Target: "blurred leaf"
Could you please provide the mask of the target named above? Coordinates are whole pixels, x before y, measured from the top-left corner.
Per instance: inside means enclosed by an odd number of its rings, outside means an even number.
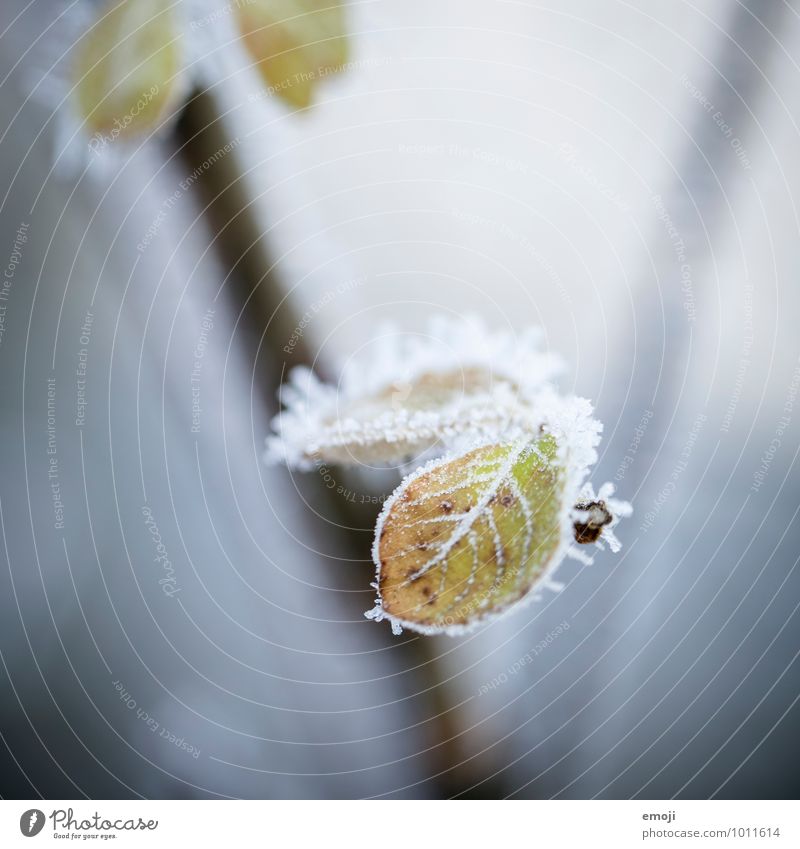
[[[147,133],[160,122],[172,103],[176,93],[181,60],[178,33],[171,10],[166,8],[163,0],[115,0],[100,13],[96,23],[82,40],[75,68],[76,96],[81,116],[90,132],[116,137]]]
[[[378,567],[379,607],[369,615],[380,620],[386,613],[401,624],[427,632],[459,629],[504,610],[529,592],[548,567],[562,540],[564,475],[557,459],[556,440],[549,434],[533,442],[486,446],[475,449],[456,459],[434,463],[408,478],[390,498],[378,523],[374,552]]]
[[[347,42],[344,31],[344,15],[340,0],[241,0],[235,7],[241,33],[245,44],[268,88],[292,106],[303,108],[311,103],[314,90],[320,79],[337,70],[347,61]]]

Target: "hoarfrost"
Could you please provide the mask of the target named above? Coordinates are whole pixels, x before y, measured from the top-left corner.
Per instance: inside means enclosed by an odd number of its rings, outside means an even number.
[[[266,462],[285,462],[291,467],[310,470],[316,462],[347,464],[419,464],[422,460],[476,441],[509,440],[533,434],[541,422],[539,399],[560,367],[558,358],[541,350],[541,334],[534,329],[518,335],[505,332],[489,332],[476,317],[456,320],[434,317],[425,334],[401,334],[386,328],[377,334],[378,341],[364,358],[354,357],[343,367],[337,390],[320,382],[307,367],[294,368],[281,392],[282,411],[273,422],[274,435],[267,439]]]
[[[632,512],[630,505],[613,498],[614,486],[606,482],[596,493],[588,478],[602,430],[587,399],[559,394],[550,381],[561,367],[558,359],[542,350],[540,333],[489,332],[476,317],[456,320],[435,317],[424,334],[400,334],[387,328],[377,332],[378,344],[365,356],[352,358],[342,370],[337,388],[323,383],[307,368],[295,368],[281,391],[282,411],[273,421],[273,433],[267,440],[266,461],[310,470],[317,463],[397,465],[407,476],[386,502],[377,521],[374,548],[376,602],[364,616],[375,621],[389,621],[396,635],[405,627],[423,633],[463,633],[500,614],[540,598],[542,589],[561,590],[553,574],[566,556],[588,565],[593,560],[574,541],[620,550],[613,527]],[[476,601],[468,616],[425,620],[418,602],[413,618],[391,614],[381,590],[386,561],[380,546],[390,522],[399,523],[401,541],[391,551],[391,558],[408,558],[405,584],[425,583],[429,604],[448,591],[455,605]],[[556,541],[532,568],[541,539],[537,525],[546,498],[534,488],[532,501],[513,473],[521,459],[537,452],[548,436],[555,453],[539,460],[557,470],[560,491],[553,525]],[[509,540],[508,521],[501,530],[494,498],[502,489],[514,506],[520,537]],[[473,599],[476,585],[485,579],[490,565],[496,585],[510,575],[520,582],[509,594],[483,590],[479,599]],[[458,587],[448,586],[448,564],[455,555],[462,557]],[[436,515],[425,514],[427,502],[436,505]],[[475,451],[484,461],[469,465]],[[508,561],[513,548],[516,561]]]

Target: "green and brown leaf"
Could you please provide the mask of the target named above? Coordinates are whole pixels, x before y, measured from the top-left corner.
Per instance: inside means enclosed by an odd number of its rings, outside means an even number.
[[[455,459],[438,462],[406,480],[390,499],[378,524],[374,553],[377,566],[380,607],[375,618],[390,618],[397,623],[427,632],[458,630],[504,610],[529,593],[548,568],[562,541],[564,475],[558,459],[556,439],[549,433],[531,442],[484,446]]]

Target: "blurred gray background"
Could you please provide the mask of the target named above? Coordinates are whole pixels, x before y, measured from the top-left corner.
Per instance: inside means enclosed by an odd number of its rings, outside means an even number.
[[[369,0],[348,6],[353,65],[324,86],[312,111],[299,115],[259,93],[256,75],[209,34],[194,46],[196,82],[224,116],[215,131],[237,147],[227,156],[275,269],[261,282],[286,323],[320,302],[302,342],[328,375],[387,318],[412,331],[433,311],[478,312],[494,327],[543,326],[548,346],[569,360],[561,388],[591,397],[606,428],[595,483],[613,479],[636,512],[619,530],[624,551],[559,571],[566,589],[463,638],[396,637],[361,616],[372,603],[371,512],[331,502],[316,476],[298,477],[259,462],[284,368],[282,324],[236,281],[224,247],[241,220],[222,226],[205,209],[217,164],[158,217],[191,169],[186,117],[143,145],[121,146],[102,160],[78,156],[64,88],[47,69],[72,43],[74,2],[5,0],[0,13],[0,239],[5,313],[0,340],[0,791],[4,797],[443,797],[796,797],[798,790],[798,452],[800,448],[799,199],[800,20],[795,2],[670,3]],[[571,627],[514,674],[514,665],[565,620]],[[76,425],[80,370],[85,362],[85,421]],[[199,341],[203,346],[196,396],[190,383]],[[350,481],[372,493],[393,481]]]

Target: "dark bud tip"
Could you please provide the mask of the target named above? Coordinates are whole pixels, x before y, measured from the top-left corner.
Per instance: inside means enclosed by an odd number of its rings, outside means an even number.
[[[574,509],[589,515],[581,520],[574,522],[574,533],[576,542],[580,544],[589,544],[597,541],[601,534],[603,527],[610,523],[613,518],[603,501],[586,503],[579,503],[575,505]]]

